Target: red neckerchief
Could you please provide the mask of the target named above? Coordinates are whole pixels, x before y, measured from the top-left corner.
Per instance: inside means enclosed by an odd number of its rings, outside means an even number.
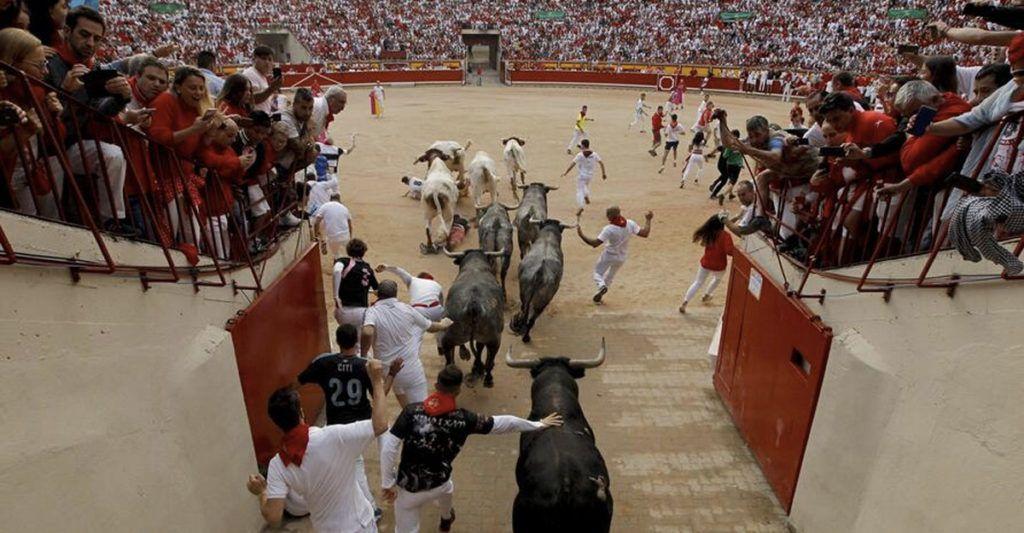
[[[439,416],[456,410],[456,403],[455,396],[446,393],[435,391],[426,398],[423,403],[424,410],[428,416]]]
[[[131,88],[133,99],[140,105],[146,109],[155,98],[146,98],[141,92],[138,87],[138,76],[133,76],[128,78],[128,82]]]
[[[619,216],[615,218],[610,220],[611,223],[616,226],[621,227],[626,227],[627,223],[627,219],[623,216]]]
[[[434,277],[428,273],[423,273],[417,277],[421,278],[419,279],[434,280]]]
[[[77,64],[82,64],[92,70],[94,63],[93,57],[86,60],[80,59],[71,48],[67,42],[61,42],[54,47],[61,59],[70,66]]]
[[[293,428],[285,434],[282,440],[279,454],[285,467],[293,463],[297,466],[300,466],[307,448],[309,437],[309,426],[303,422]]]

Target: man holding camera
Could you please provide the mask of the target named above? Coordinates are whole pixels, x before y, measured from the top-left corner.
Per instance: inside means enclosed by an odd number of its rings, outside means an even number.
[[[282,87],[282,77],[279,69],[274,69],[273,49],[261,44],[254,49],[254,61],[253,65],[243,70],[241,74],[250,80],[253,96],[254,110],[264,111],[268,114],[272,114],[278,111],[274,106],[274,96]]]

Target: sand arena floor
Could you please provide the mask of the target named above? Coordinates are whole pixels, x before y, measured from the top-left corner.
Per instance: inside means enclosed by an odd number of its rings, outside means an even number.
[[[712,387],[707,347],[720,314],[726,289],[723,282],[710,305],[693,302],[686,317],[676,312],[682,295],[693,279],[702,249],[691,241],[692,232],[719,207],[707,199],[707,187],[717,175],[714,159],[702,170],[698,187],[677,188],[691,133],[681,140],[679,166],[658,174],[660,160],[648,155],[650,120],[643,127],[648,133],[626,132],[639,90],[524,87],[444,87],[388,88],[384,120],[370,118],[366,87],[349,90],[349,106],[330,127],[334,140],[347,147],[350,133],[358,132],[357,149],[340,161],[342,201],[353,211],[355,235],[369,242],[368,261],[400,265],[413,272],[428,270],[447,288],[458,270],[445,256],[421,256],[417,245],[424,240],[420,203],[403,197],[402,174],[423,175],[425,168],[411,163],[434,140],[474,141],[469,154],[483,149],[500,164],[502,199],[512,203],[501,157],[500,139],[514,134],[527,140],[528,179],[562,187],[549,195],[549,216],[570,222],[574,217],[575,176],[559,177],[572,159],[565,153],[578,107],[589,104],[591,145],[607,164],[608,181],[593,181],[593,204],[583,215],[584,232],[594,237],[603,225],[605,206],[619,204],[626,216],[640,222],[648,208],[655,213],[651,238],[632,240],[629,259],[600,307],[593,304],[592,268],[600,252],[583,244],[571,230],[564,234],[565,272],[559,294],[534,328],[531,346],[508,333],[507,322],[518,303],[517,252],[509,273],[509,304],[502,353],[510,344],[518,356],[592,356],[606,336],[609,350],[606,363],[580,381],[581,401],[609,468],[615,506],[613,531],[785,531],[785,517]],[[472,436],[455,464],[455,531],[510,531],[518,436]],[[498,363],[494,389],[464,388],[460,405],[481,413],[526,415],[529,410],[530,376]],[[717,94],[712,101],[729,111],[731,127],[741,126],[747,117],[760,112],[778,124],[788,124],[789,103]],[[430,381],[442,365],[429,334],[420,353]],[[699,94],[689,92],[680,120],[687,128],[694,123]],[[377,451],[366,454],[370,484],[379,493]],[[438,510],[431,505],[422,514],[423,531],[436,529]],[[393,531],[391,510],[386,506],[381,531]],[[311,531],[307,520],[287,524],[287,530]],[[650,104],[664,104],[665,92],[647,95]],[[472,205],[464,198],[457,211],[471,217]],[[473,229],[462,247],[474,247],[478,237]],[[390,399],[391,417],[398,414],[397,402]],[[725,204],[734,213],[739,206]]]

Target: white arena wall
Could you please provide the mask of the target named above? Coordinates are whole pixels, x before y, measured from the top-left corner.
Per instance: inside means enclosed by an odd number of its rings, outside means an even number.
[[[67,268],[0,266],[4,303],[0,308],[0,401],[5,438],[0,440],[0,501],[5,502],[1,530],[49,532],[84,531],[256,531],[262,523],[255,500],[243,486],[256,464],[230,333],[224,323],[248,305],[252,290],[233,294],[229,279],[227,287],[203,287],[195,293],[190,282],[153,284],[145,293],[138,278],[86,273],[74,284]],[[8,236],[33,243],[33,250],[63,255],[77,251],[82,258],[95,254],[91,236],[87,232],[0,212],[0,221]],[[123,242],[111,244],[115,257],[127,264],[166,265],[158,247]],[[302,232],[294,232],[265,264],[264,285],[275,279],[301,250]],[[252,285],[252,275],[245,269],[233,273],[241,285]]]
[[[828,291],[823,304],[813,299],[803,300],[835,333],[790,516],[792,525],[801,532],[1002,532],[1019,530],[1024,513],[1024,390],[1024,339],[1019,332],[1024,299],[1024,282],[996,280],[960,285],[951,299],[943,289],[897,288],[887,304],[880,293],[858,293],[854,284],[811,275],[804,294]],[[995,265],[967,263],[951,252],[941,254],[930,272],[935,275],[957,272],[963,274],[996,272]],[[873,270],[871,278],[916,278],[925,257],[883,262]],[[754,236],[743,244],[761,266],[781,283],[780,265],[764,241]],[[789,281],[799,283],[800,273],[784,260]],[[838,271],[860,275],[863,267]]]

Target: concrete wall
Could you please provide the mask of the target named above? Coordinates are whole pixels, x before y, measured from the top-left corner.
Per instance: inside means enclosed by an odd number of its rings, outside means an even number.
[[[1024,339],[1020,327],[1024,298],[1024,282],[994,280],[960,285],[952,299],[940,289],[905,288],[894,291],[888,304],[879,293],[857,293],[856,285],[812,276],[804,292],[815,293],[825,287],[828,295],[823,305],[814,300],[804,300],[834,330],[835,336],[791,512],[791,521],[797,530],[807,532],[959,532],[1018,531],[1024,516],[1024,382]],[[954,254],[943,254],[935,264],[934,272],[997,272],[993,264],[968,264]],[[922,258],[894,261],[876,271],[897,277],[913,277],[921,270]],[[777,275],[780,268],[770,249],[754,238],[745,243],[760,264]],[[800,279],[787,263],[789,281]]]
[[[261,524],[255,499],[244,489],[245,478],[256,466],[231,340],[224,322],[247,305],[252,293],[232,294],[231,288],[204,287],[196,294],[190,284],[156,284],[146,293],[137,278],[87,274],[75,285],[66,269],[0,265],[0,285],[4,294],[0,312],[0,423],[0,501],[4,502],[0,531],[252,531]],[[8,235],[41,235],[35,249],[65,252],[81,241],[84,255],[90,241],[73,230],[47,231],[42,223],[3,213],[2,224]],[[268,285],[293,258],[299,236],[296,232],[268,262],[264,279]],[[152,264],[153,249],[142,245],[116,243],[119,256],[125,263]],[[236,274],[240,285],[253,283],[245,269]]]

